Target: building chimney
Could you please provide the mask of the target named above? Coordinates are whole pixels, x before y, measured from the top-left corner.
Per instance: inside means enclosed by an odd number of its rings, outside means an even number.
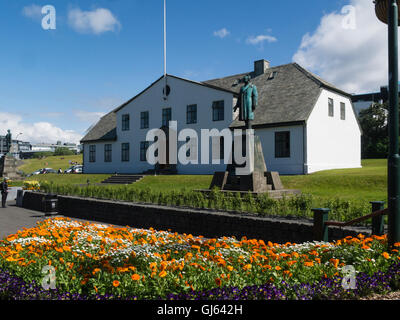
[[[265,73],[270,66],[270,62],[266,60],[262,59],[264,60],[259,60],[254,62],[254,72],[256,77]]]

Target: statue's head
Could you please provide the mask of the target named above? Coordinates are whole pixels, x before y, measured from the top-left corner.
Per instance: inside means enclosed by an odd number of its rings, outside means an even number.
[[[246,84],[250,82],[251,79],[249,75],[246,75],[243,79]]]

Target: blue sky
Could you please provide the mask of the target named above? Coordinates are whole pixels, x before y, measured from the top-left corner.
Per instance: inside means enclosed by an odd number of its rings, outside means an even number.
[[[0,135],[10,127],[14,133],[22,132],[21,139],[30,141],[78,140],[96,119],[144,89],[163,73],[163,0],[157,0],[91,0],[79,1],[65,0],[27,1],[0,0],[0,71]],[[361,81],[349,80],[349,76],[336,74],[334,61],[338,60],[353,66],[350,60],[364,54],[364,61],[375,59],[377,54],[384,67],[384,52],[368,52],[364,47],[366,40],[347,52],[336,39],[342,39],[341,32],[346,34],[344,43],[352,44],[359,35],[336,27],[335,19],[343,18],[342,7],[351,4],[362,14],[366,10],[371,11],[372,5],[364,5],[370,0],[305,0],[301,1],[251,0],[244,1],[230,0],[167,0],[168,73],[200,81],[252,70],[254,60],[267,58],[274,66],[296,61],[345,89],[353,91],[377,90],[386,73],[380,70],[378,80],[366,83],[365,76],[360,76]],[[40,24],[44,16],[39,10],[46,5],[52,5],[56,10],[56,30],[44,30]],[[357,26],[358,32],[368,32],[362,24],[363,19],[358,19],[362,26]],[[381,33],[384,26],[375,20],[376,27]],[[332,49],[323,44],[331,37]],[[355,69],[348,72],[354,75]]]

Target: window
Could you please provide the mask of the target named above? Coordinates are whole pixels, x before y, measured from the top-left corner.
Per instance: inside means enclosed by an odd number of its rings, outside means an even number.
[[[126,131],[130,130],[130,116],[129,114],[125,114],[123,115],[122,116],[122,131]]]
[[[195,104],[193,105],[188,105],[187,108],[187,124],[193,124],[197,123],[197,105]]]
[[[96,160],[96,146],[94,145],[90,145],[89,148],[89,162],[95,162]]]
[[[345,120],[346,118],[346,108],[345,103],[341,102],[340,105],[340,116],[341,120]]]
[[[220,139],[220,159],[223,160],[224,160],[225,156],[224,149],[224,140],[225,142],[224,136],[221,136]]]
[[[104,147],[104,162],[112,162],[112,145],[110,144],[105,144]]]
[[[290,133],[291,132],[288,131],[284,132],[275,132],[275,158],[290,158]]]
[[[224,101],[222,100],[220,101],[214,101],[212,106],[213,112],[213,121],[223,121],[224,119]]]
[[[126,162],[130,161],[129,160],[129,143],[122,143],[121,148],[121,161]]]
[[[149,146],[149,141],[142,141],[140,144],[140,161],[147,161],[146,153]]]
[[[162,126],[164,126],[168,127],[169,125],[169,121],[171,121],[171,108],[166,108],[162,110]]]
[[[328,101],[328,116],[330,117],[334,117],[334,103],[333,99],[329,98]]]
[[[140,121],[141,121],[140,126],[141,129],[145,129],[149,128],[149,112],[147,111],[145,112],[141,112],[141,116]]]

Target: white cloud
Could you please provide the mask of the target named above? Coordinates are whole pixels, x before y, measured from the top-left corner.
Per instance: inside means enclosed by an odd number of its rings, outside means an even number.
[[[99,34],[110,31],[114,32],[122,28],[120,23],[110,10],[103,8],[99,8],[92,11],[83,11],[78,8],[70,9],[68,13],[68,21],[70,25],[75,31],[83,33],[90,33]]]
[[[57,141],[78,143],[82,137],[82,135],[74,131],[61,129],[48,122],[44,122],[30,123],[24,122],[21,116],[11,113],[0,112],[0,128],[2,128],[1,135],[6,134],[7,129],[10,129],[13,134],[22,133],[18,138],[19,139],[33,143],[39,143],[43,142],[56,143]]]
[[[26,17],[30,18],[36,21],[40,21],[41,20],[43,16],[41,11],[42,9],[42,7],[38,5],[34,4],[31,5],[23,7],[22,12],[22,14]]]
[[[101,112],[92,112],[82,111],[79,111],[75,112],[75,115],[80,121],[92,123],[98,122],[99,119],[105,115],[105,113]]]
[[[323,78],[350,93],[359,93],[375,91],[379,91],[379,87],[387,84],[388,64],[387,26],[379,21],[376,16],[373,2],[364,0],[350,0],[349,4],[354,7],[352,11],[355,15],[353,23],[349,23],[349,10],[344,10],[327,14],[323,16],[317,29],[311,34],[307,33],[303,38],[300,46],[294,55],[293,60],[309,70],[315,72]]]
[[[216,37],[218,37],[222,39],[229,35],[231,33],[225,28],[223,28],[217,31],[214,31],[213,35]]]
[[[249,44],[254,45],[263,44],[264,42],[273,43],[271,42],[275,42],[278,40],[274,37],[269,35],[259,35],[255,36],[251,36],[246,39],[246,43]]]

